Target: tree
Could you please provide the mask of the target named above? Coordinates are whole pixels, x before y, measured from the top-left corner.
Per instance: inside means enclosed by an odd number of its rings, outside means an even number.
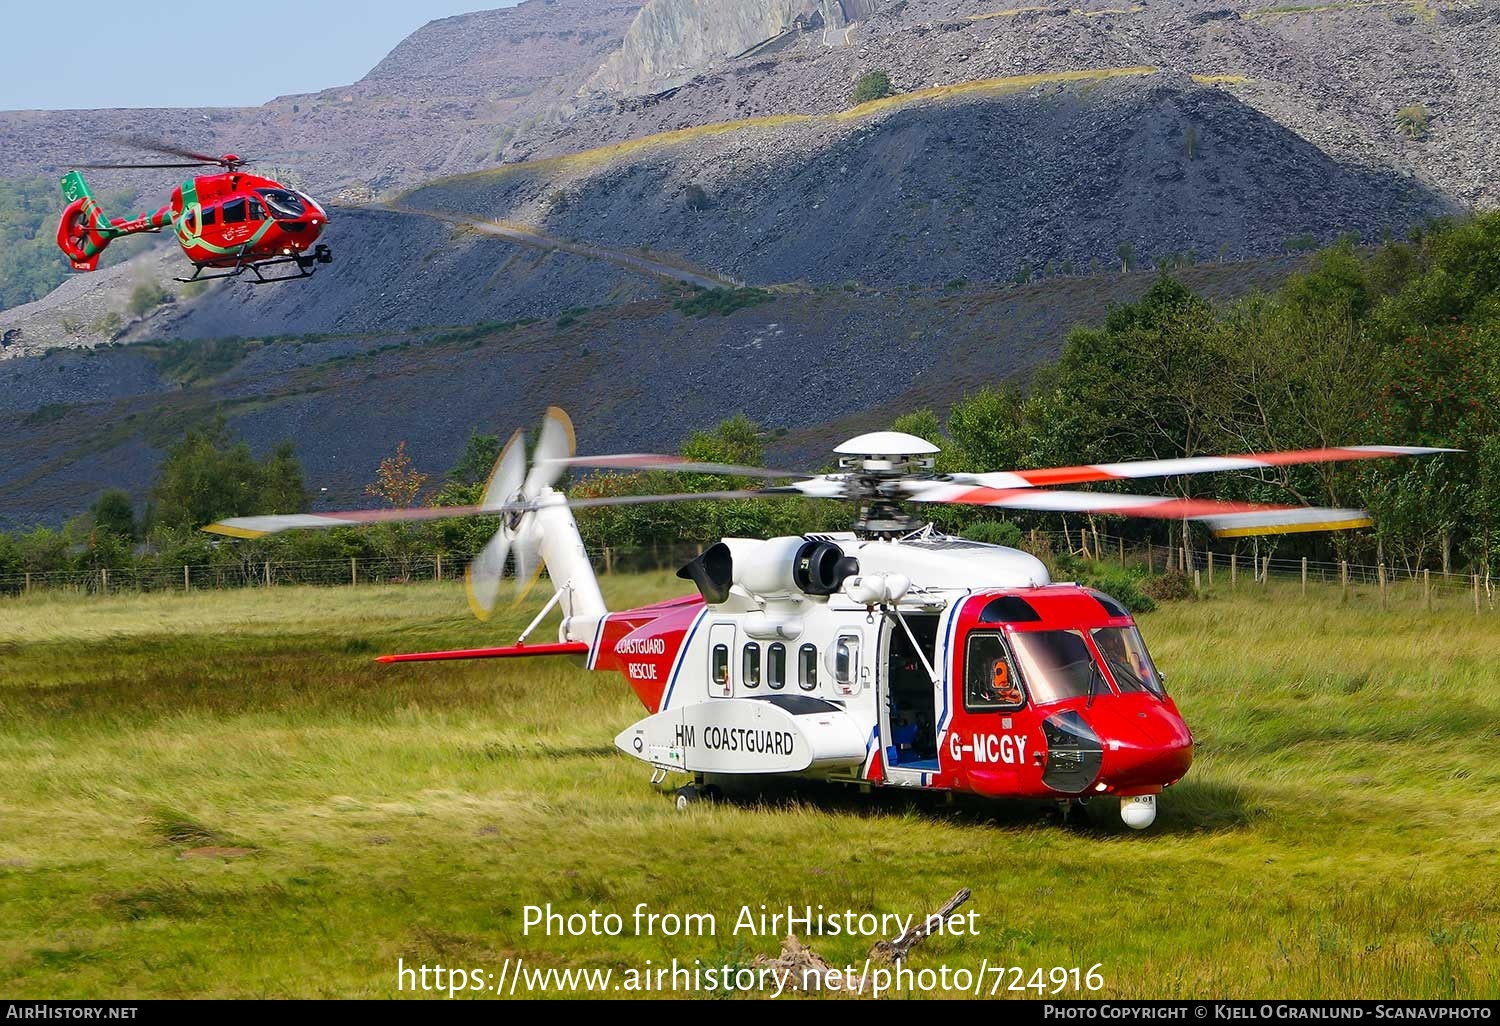
[[[221,416],[209,425],[188,430],[180,441],[170,448],[152,493],[152,504],[148,519],[152,525],[193,529],[224,518],[258,512],[260,477],[259,468],[245,443],[231,443],[224,420]]]
[[[877,69],[863,75],[858,79],[851,98],[852,104],[857,105],[890,96],[893,92],[889,75],[883,70]]]
[[[300,512],[306,510],[309,503],[309,497],[304,484],[303,471],[295,455],[295,447],[291,441],[283,441],[275,447],[263,462],[260,469],[257,502],[259,512],[267,514]]]
[[[117,489],[105,491],[95,502],[90,511],[93,527],[96,532],[109,534],[127,541],[133,540],[136,535],[136,524],[133,506],[129,497],[125,492]]]
[[[447,482],[468,485],[481,485],[486,482],[502,450],[501,442],[497,435],[486,435],[472,432],[459,459],[447,476]]]
[[[190,429],[170,449],[152,491],[147,520],[150,527],[192,530],[226,517],[260,514],[297,512],[306,509],[307,499],[302,473],[290,442],[280,444],[261,462],[257,462],[244,442],[232,442],[222,416],[207,425]]]
[[[1122,243],[1117,247],[1116,254],[1121,264],[1122,273],[1128,273],[1133,270],[1135,261],[1133,244],[1128,241]]]
[[[415,505],[422,488],[429,476],[416,470],[406,450],[406,443],[403,439],[398,444],[395,453],[380,462],[375,481],[365,487],[365,494],[380,499],[395,508],[408,508]]]

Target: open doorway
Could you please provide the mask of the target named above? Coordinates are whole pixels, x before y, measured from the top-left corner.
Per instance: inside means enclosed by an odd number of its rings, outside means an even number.
[[[890,734],[887,745],[887,764],[898,768],[937,769],[935,694],[932,682],[925,666],[899,622],[889,623],[890,637],[887,671]],[[915,614],[904,617],[928,664],[935,659],[938,615]]]

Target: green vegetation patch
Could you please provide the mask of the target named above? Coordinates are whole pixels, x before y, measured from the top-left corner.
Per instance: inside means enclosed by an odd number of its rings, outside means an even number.
[[[729,287],[731,288],[699,289],[688,296],[674,301],[673,307],[683,314],[699,318],[712,315],[726,316],[738,310],[774,301],[774,294],[766,290],[752,287]]]

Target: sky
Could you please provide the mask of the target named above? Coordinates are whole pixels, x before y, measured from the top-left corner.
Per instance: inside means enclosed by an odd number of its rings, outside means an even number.
[[[516,0],[258,0],[248,4],[202,4],[184,0],[69,0],[64,4],[29,2],[0,4],[0,37],[6,40],[0,66],[0,110],[124,107],[248,106],[261,104],[279,95],[310,92],[357,81],[403,38],[428,21],[470,11],[512,6]]]

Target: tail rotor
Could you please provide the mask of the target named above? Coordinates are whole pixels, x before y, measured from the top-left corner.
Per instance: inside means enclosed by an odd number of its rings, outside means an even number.
[[[532,508],[567,469],[563,461],[575,455],[576,443],[573,427],[566,413],[557,407],[549,407],[533,451],[529,472],[526,465],[522,432],[518,430],[509,439],[496,464],[483,498],[483,508],[523,505]],[[542,567],[540,552],[542,537],[537,508],[505,512],[500,527],[470,564],[466,574],[466,590],[471,608],[479,619],[489,619],[498,604],[502,578],[508,561],[513,559],[517,584],[516,603],[522,600],[538,580]]]

